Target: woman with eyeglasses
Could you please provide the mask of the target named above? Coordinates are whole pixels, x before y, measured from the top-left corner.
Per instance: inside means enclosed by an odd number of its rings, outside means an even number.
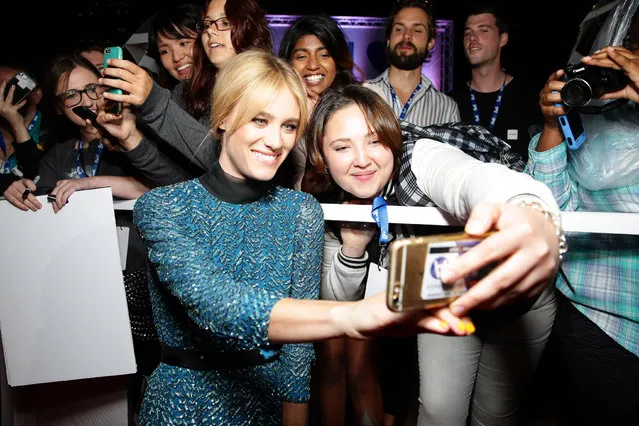
[[[52,208],[57,212],[69,202],[69,198],[75,191],[110,186],[115,197],[126,199],[135,199],[148,190],[147,186],[139,180],[133,177],[134,171],[121,153],[111,150],[105,129],[117,127],[109,124],[104,128],[94,127],[90,120],[83,119],[73,111],[73,107],[82,106],[96,113],[100,87],[98,83],[101,74],[90,62],[78,55],[61,55],[53,60],[48,77],[48,86],[55,104],[55,109],[66,124],[70,124],[75,134],[65,141],[55,144],[43,157],[40,163],[37,184],[33,180],[25,179],[15,182],[3,193],[6,199],[20,209],[36,211],[42,207],[41,203],[35,198],[34,194],[50,193],[57,196]]]
[[[37,179],[22,179],[13,183],[4,193],[5,199],[23,211],[43,209],[42,203],[34,196],[50,193],[56,197],[51,207],[56,213],[68,203],[73,204],[73,192],[81,190],[111,187],[114,198],[125,199],[136,199],[150,189],[120,151],[115,151],[110,143],[116,140],[131,127],[135,127],[134,117],[126,107],[123,112],[125,116],[121,122],[95,126],[72,111],[77,106],[85,107],[96,113],[98,109],[98,100],[101,89],[98,84],[99,72],[93,64],[78,54],[65,54],[54,58],[48,69],[45,94],[54,104],[60,123],[68,125],[70,131],[69,138],[53,145],[41,158]],[[120,228],[129,228],[128,243],[125,269],[123,273],[129,305],[129,313],[133,327],[133,340],[138,373],[130,383],[132,395],[140,394],[142,375],[149,375],[158,363],[159,349],[151,318],[150,304],[142,304],[143,297],[148,297],[146,286],[146,256],[144,246],[134,228],[131,211],[115,211],[116,225]],[[130,298],[128,294],[135,295],[135,299]]]
[[[229,59],[246,50],[259,49],[270,52],[272,47],[271,35],[263,11],[255,0],[210,0],[205,4],[202,20],[195,25],[199,33],[199,42],[193,46],[193,71],[191,79],[180,82],[171,92],[157,85],[144,70],[130,61],[111,59],[99,83],[124,90],[125,95],[106,93],[105,98],[126,103],[138,107],[136,114],[139,123],[148,128],[162,140],[176,149],[193,164],[192,174],[196,175],[210,167],[217,157],[217,146],[209,128],[212,90],[215,85],[218,72]],[[157,148],[149,139],[141,137],[122,147],[127,151],[127,156],[134,166],[146,174],[157,173],[160,157]],[[183,180],[182,176],[175,176],[173,182]],[[165,180],[172,180],[170,175]]]

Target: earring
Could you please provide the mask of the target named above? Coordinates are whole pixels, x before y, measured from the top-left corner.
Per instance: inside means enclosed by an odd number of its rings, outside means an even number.
[[[327,166],[325,166],[324,169],[324,173],[325,175],[329,175],[329,170]]]

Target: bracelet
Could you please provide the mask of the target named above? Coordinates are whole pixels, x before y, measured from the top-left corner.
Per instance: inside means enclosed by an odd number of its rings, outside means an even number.
[[[559,244],[559,261],[563,260],[563,256],[568,250],[568,246],[565,234],[561,224],[561,220],[559,216],[553,213],[539,201],[530,198],[531,196],[537,198],[537,197],[531,194],[524,194],[521,196],[516,196],[509,200],[509,203],[522,207],[530,207],[541,213],[554,225]]]

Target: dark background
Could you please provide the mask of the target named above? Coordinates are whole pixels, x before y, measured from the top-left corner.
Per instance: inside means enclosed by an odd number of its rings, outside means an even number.
[[[58,52],[92,44],[105,45],[122,45],[145,19],[162,7],[186,1],[152,0],[66,0],[52,1],[12,0],[3,2],[0,17],[0,62],[22,64],[32,69],[36,76],[41,72],[41,65]],[[579,1],[555,0],[519,1],[515,0],[503,1],[498,0],[510,22],[510,41],[502,55],[504,65],[511,74],[524,76],[540,89],[550,73],[564,65],[575,40],[579,24],[594,4],[592,0]],[[334,16],[362,16],[387,17],[392,1],[306,0],[261,0],[261,4],[269,14],[300,14],[316,12],[324,12]],[[462,38],[465,10],[471,0],[434,0],[434,14],[436,18],[453,20],[455,37],[454,54],[454,85],[462,84],[468,79],[469,71],[462,49]]]

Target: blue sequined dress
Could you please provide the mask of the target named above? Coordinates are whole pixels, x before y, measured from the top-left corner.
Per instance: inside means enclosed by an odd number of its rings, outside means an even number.
[[[239,202],[222,201],[215,190],[216,183],[206,184],[205,177],[171,186],[153,189],[138,199],[134,209],[134,220],[146,244],[152,269],[150,288],[156,326],[161,343],[167,347],[214,352],[233,352],[260,349],[266,356],[279,351],[279,359],[267,364],[236,369],[194,370],[161,363],[150,378],[137,424],[148,425],[187,424],[194,425],[281,425],[282,401],[305,402],[309,398],[310,370],[314,355],[312,344],[271,345],[267,337],[269,315],[275,303],[282,298],[317,299],[319,295],[321,252],[323,241],[323,217],[320,205],[308,194],[272,186],[256,199]]]

